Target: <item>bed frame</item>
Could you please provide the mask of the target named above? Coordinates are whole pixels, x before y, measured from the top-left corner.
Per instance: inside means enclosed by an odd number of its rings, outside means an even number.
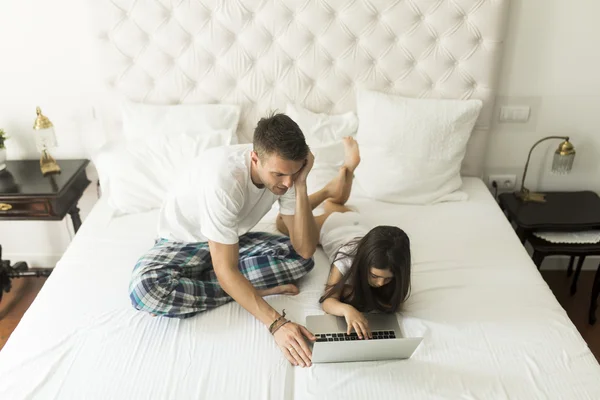
[[[107,140],[120,134],[119,111],[113,100],[120,98],[152,104],[217,103],[241,104],[242,108],[238,134],[241,142],[249,142],[257,120],[272,110],[284,110],[288,102],[298,103],[315,112],[340,113],[355,109],[354,88],[359,87],[412,97],[482,99],[484,106],[469,142],[462,169],[464,176],[482,176],[484,159],[495,97],[509,2],[505,0],[293,0],[279,1],[251,0],[146,0],[142,1],[104,0],[93,2],[104,74],[111,97],[101,109]]]

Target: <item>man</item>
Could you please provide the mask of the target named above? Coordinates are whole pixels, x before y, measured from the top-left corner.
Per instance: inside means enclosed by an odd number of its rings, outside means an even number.
[[[314,162],[302,132],[296,123],[286,115],[278,114],[260,120],[255,130],[253,144],[220,147],[208,150],[195,160],[189,173],[177,183],[162,207],[159,222],[159,238],[152,249],[136,263],[130,285],[130,297],[134,308],[156,315],[186,318],[234,300],[268,327],[281,351],[293,365],[310,366],[311,352],[304,339],[315,340],[315,336],[304,327],[287,320],[261,297],[273,294],[297,294],[299,289],[293,284],[315,266],[312,258],[318,243],[318,232],[308,199],[306,180]],[[259,232],[249,232],[270,209],[275,201],[279,201],[281,219],[289,233],[289,237]]]

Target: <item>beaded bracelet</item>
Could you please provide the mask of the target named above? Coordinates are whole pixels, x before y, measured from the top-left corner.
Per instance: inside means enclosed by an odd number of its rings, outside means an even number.
[[[273,333],[272,330],[276,323],[282,319],[286,316],[285,309],[282,312],[283,315],[278,318],[272,322],[272,323],[269,327],[269,332],[272,333]]]

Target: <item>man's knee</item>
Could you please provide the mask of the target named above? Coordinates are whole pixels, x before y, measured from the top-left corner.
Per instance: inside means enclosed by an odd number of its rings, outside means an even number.
[[[158,315],[165,315],[165,310],[169,307],[168,300],[168,294],[172,292],[173,284],[172,279],[170,279],[158,270],[151,270],[147,271],[142,271],[134,272],[129,287],[129,295],[132,306],[136,309]]]
[[[156,290],[157,281],[155,277],[147,276],[147,273],[143,273],[139,274],[135,274],[132,278],[129,285],[129,295],[132,306],[136,309],[141,311],[156,312],[156,301],[152,302],[148,301],[149,298],[156,298],[153,294]]]
[[[307,259],[301,258],[302,268],[305,272],[306,273],[310,272],[314,267],[315,264],[314,259],[315,258],[311,257]]]
[[[310,272],[314,267],[315,263],[314,261],[314,257],[304,258],[297,253],[290,244],[289,248],[290,252],[288,260],[292,266],[293,271],[294,269],[295,275],[295,279],[297,279],[301,276],[303,276]]]

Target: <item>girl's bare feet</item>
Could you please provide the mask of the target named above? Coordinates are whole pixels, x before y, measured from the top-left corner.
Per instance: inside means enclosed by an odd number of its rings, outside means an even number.
[[[360,154],[358,144],[354,138],[348,136],[343,138],[343,142],[345,150],[345,156],[344,165],[342,168],[346,168],[352,174],[360,162]]]
[[[344,137],[343,142],[345,153],[344,163],[340,169],[337,176],[328,183],[320,190],[314,193],[309,196],[309,201],[312,211],[326,200],[342,205],[348,201],[351,191],[354,172],[360,162],[360,156],[357,142],[351,137]],[[289,234],[282,221],[278,217],[277,222],[277,227],[279,231],[287,235]]]
[[[347,171],[345,166],[340,168],[337,176],[328,183],[325,188],[327,194],[326,198],[339,199],[344,196],[343,195],[346,183],[347,175],[346,173]]]
[[[340,169],[337,177],[332,180],[326,187],[328,193],[329,201],[335,203],[342,205],[346,203],[350,195],[354,171],[360,163],[360,157],[358,144],[354,138],[350,137],[345,137],[343,140],[345,151],[344,165]]]
[[[293,284],[285,284],[273,288],[267,289],[258,290],[259,295],[262,297],[272,295],[283,294],[292,295],[296,295],[299,293],[299,289]]]

